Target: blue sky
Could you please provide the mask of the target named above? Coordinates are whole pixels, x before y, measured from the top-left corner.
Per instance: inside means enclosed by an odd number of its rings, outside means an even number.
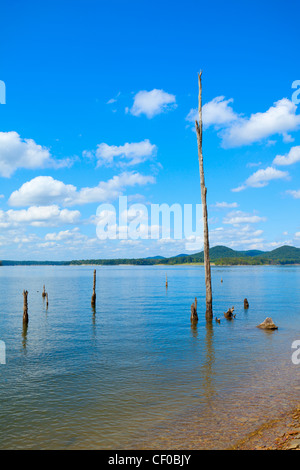
[[[299,1],[216,1],[154,2],[138,1],[61,1],[41,2],[29,1],[1,2],[0,61],[0,79],[6,84],[6,104],[0,104],[0,259],[54,259],[135,257],[161,255],[167,256],[186,252],[186,240],[118,240],[104,241],[97,238],[95,221],[97,207],[105,202],[117,205],[119,195],[127,195],[131,202],[179,204],[196,204],[201,202],[196,138],[194,120],[197,103],[197,71],[203,70],[204,161],[208,199],[210,238],[211,246],[222,244],[237,249],[272,249],[283,244],[300,245],[300,120],[299,105],[292,101],[292,82],[300,80],[299,59]]]

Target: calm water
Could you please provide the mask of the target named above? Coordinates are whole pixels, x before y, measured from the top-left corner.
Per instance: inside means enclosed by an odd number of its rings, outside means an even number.
[[[226,448],[268,419],[274,418],[298,401],[300,393],[300,367],[291,363],[291,343],[300,337],[300,267],[212,267],[214,312],[222,321],[206,327],[204,320],[204,267],[97,267],[97,305],[95,314],[91,308],[93,267],[0,267],[0,339],[6,342],[8,364],[0,366],[0,448],[68,449],[160,449]],[[29,323],[27,332],[22,330],[23,288],[29,291]],[[280,328],[270,334],[255,327],[269,315]],[[199,324],[194,330],[190,323],[190,306],[196,295],[198,299]],[[237,316],[233,322],[226,321],[222,313],[234,304]],[[41,295],[44,282],[49,296],[49,307],[47,311]],[[248,297],[250,307],[248,311],[243,310],[243,298]],[[165,289],[165,272],[168,276],[169,288]]]

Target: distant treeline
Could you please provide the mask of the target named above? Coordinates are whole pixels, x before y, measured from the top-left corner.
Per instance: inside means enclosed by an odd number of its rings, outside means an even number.
[[[34,265],[70,265],[71,263],[72,262],[64,261],[23,261],[7,260],[3,260],[1,261],[0,262],[0,266],[20,266],[25,265],[23,266]]]
[[[210,249],[210,259],[212,263],[219,266],[230,265],[277,265],[300,264],[300,249],[295,247],[288,246],[284,246],[268,252],[264,252],[259,250],[236,251],[224,246],[217,246]],[[84,260],[62,261],[12,261],[6,260],[0,261],[0,266],[17,265],[54,265],[58,266],[77,265],[164,265],[197,264],[205,262],[203,252],[199,252],[191,255],[184,254],[168,258],[159,257],[130,259],[92,259]]]

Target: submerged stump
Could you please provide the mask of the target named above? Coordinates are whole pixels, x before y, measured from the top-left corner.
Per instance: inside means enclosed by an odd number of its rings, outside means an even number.
[[[227,312],[224,312],[224,315],[226,319],[231,319],[235,317],[235,315],[233,315],[234,309],[234,305],[231,309],[230,307]]]
[[[191,321],[192,323],[196,323],[198,322],[197,305],[197,298],[195,298],[195,303],[192,303],[191,308]]]
[[[43,285],[43,289],[42,296],[44,299],[46,296],[45,285]]]
[[[27,325],[29,320],[28,315],[28,293],[27,289],[26,292],[24,289],[23,294],[23,301],[24,299],[23,308],[23,325]]]
[[[246,297],[244,300],[244,309],[248,309],[249,307],[249,303]]]

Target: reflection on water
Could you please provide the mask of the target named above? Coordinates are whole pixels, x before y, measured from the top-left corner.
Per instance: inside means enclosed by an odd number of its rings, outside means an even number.
[[[22,337],[22,345],[24,350],[26,350],[27,335],[28,325],[28,324],[23,322]]]
[[[215,391],[214,389],[213,370],[215,360],[213,340],[214,335],[212,322],[208,321],[205,326],[206,330],[205,341],[205,360],[202,368],[203,374],[203,392],[208,404],[212,403],[214,399]]]
[[[299,337],[300,293],[298,288],[300,277],[300,267],[252,267],[212,268],[214,312],[221,322],[205,322],[204,267],[97,267],[97,304],[93,310],[90,303],[90,288],[94,267],[0,267],[0,337],[7,345],[7,364],[0,367],[0,448],[72,448],[149,449],[226,448],[268,419],[273,419],[299,399],[299,369],[291,363],[291,343]],[[22,329],[23,285],[29,292],[30,324]],[[280,329],[270,333],[255,327],[270,315]],[[199,323],[190,323],[190,305],[197,295]],[[48,311],[40,293],[43,285],[47,285],[51,304]],[[227,323],[223,315],[234,304],[236,318]],[[243,300],[247,296],[251,307],[244,311]],[[167,269],[168,289],[165,287]]]

